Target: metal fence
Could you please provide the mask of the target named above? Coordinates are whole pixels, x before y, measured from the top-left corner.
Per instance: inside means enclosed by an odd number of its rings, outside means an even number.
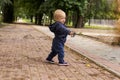
[[[112,20],[104,19],[90,19],[90,25],[96,25],[101,26],[114,27],[116,22],[116,20]]]

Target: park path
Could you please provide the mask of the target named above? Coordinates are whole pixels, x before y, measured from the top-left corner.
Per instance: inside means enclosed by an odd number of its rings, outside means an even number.
[[[68,66],[58,66],[57,63],[57,57],[54,58],[56,64],[51,64],[45,63],[45,59],[48,54],[50,51],[51,44],[52,40],[46,35],[41,32],[38,31],[29,25],[11,24],[5,27],[1,28],[0,29],[0,80],[120,80],[120,79],[111,73],[107,71],[102,68],[91,62],[86,58],[81,56],[68,48],[65,48],[65,60],[68,61],[70,65]]]

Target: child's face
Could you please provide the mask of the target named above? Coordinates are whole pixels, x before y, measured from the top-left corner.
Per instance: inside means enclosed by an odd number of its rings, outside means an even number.
[[[62,17],[58,20],[63,24],[64,24],[66,20],[66,17]]]

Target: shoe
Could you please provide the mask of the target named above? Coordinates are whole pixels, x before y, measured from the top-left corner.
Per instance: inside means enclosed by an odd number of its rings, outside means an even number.
[[[59,63],[59,66],[66,66],[70,65],[66,62],[62,63]]]
[[[54,64],[55,62],[52,60],[46,60],[47,64],[48,63]]]

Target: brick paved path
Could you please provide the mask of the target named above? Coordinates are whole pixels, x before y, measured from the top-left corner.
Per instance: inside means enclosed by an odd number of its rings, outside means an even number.
[[[85,58],[68,49],[65,49],[65,55],[66,53],[65,60],[68,61],[70,64],[70,66],[58,66],[57,63],[57,57],[55,57],[56,64],[50,64],[43,62],[50,51],[51,43],[51,39],[47,36],[37,31],[29,25],[23,25],[13,24],[0,29],[0,80],[120,80],[119,78],[99,67],[93,63],[89,61]]]

